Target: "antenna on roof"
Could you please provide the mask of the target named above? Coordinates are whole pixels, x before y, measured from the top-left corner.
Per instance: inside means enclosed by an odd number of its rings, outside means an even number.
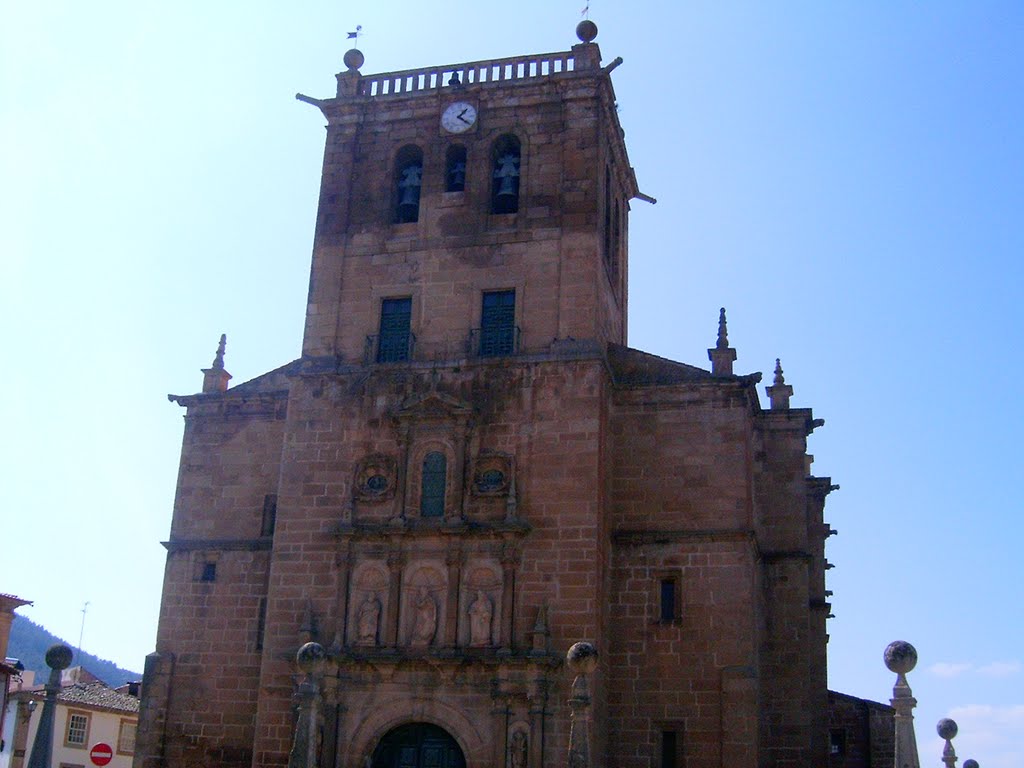
[[[79,657],[77,660],[81,665],[82,643],[84,632],[84,628],[87,610],[90,602],[86,601],[83,606],[82,611],[81,609],[82,617],[79,640],[77,648]]]

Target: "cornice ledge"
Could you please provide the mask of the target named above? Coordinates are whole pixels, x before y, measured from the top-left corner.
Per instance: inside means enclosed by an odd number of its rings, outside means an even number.
[[[161,542],[162,546],[170,552],[211,550],[230,551],[268,551],[272,549],[273,537],[268,536],[249,539],[230,539],[226,538],[210,539],[179,539],[173,538],[167,541]]]
[[[612,533],[613,543],[627,545],[662,544],[681,541],[704,540],[729,541],[753,541],[755,537],[754,531],[749,529],[706,529],[684,530],[657,530],[619,529]]]

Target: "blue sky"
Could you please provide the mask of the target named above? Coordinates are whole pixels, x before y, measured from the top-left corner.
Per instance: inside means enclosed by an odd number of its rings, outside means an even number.
[[[796,393],[793,402],[827,421],[810,440],[816,471],[843,486],[829,498],[825,516],[841,534],[828,542],[834,618],[830,623],[830,686],[885,702],[894,682],[880,661],[883,647],[897,637],[915,643],[922,661],[912,677],[923,760],[939,762],[933,723],[950,714],[961,723],[957,752],[990,768],[1024,764],[1023,627],[1018,591],[1022,509],[1015,478],[1021,478],[1021,258],[1024,253],[1024,6],[1010,2],[594,3],[604,59],[625,58],[613,79],[640,188],[659,204],[634,203],[631,217],[630,344],[660,355],[706,367],[720,305],[727,307],[738,372],[771,371],[778,356]],[[323,140],[322,116],[293,95],[331,96],[350,29],[362,24],[366,73],[569,48],[582,4],[522,0],[505,16],[480,3],[272,3],[0,2],[0,325],[4,330],[2,497],[7,544],[0,566],[0,589],[36,601],[21,613],[74,641],[86,602],[85,648],[139,670],[152,647],[182,429],[181,412],[164,394],[196,392],[222,332],[228,333],[227,366],[238,383],[298,356]]]

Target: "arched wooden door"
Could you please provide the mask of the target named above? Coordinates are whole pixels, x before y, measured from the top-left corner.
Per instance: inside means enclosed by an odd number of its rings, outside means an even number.
[[[451,735],[436,725],[425,723],[412,723],[397,727],[384,736],[374,751],[372,761],[372,768],[465,768],[465,759],[460,747]]]

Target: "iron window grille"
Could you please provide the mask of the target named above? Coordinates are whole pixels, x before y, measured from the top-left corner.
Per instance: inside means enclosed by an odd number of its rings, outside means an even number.
[[[481,357],[501,356],[514,354],[518,348],[519,330],[515,323],[515,290],[484,292],[482,299],[481,328],[472,331],[471,345]]]

